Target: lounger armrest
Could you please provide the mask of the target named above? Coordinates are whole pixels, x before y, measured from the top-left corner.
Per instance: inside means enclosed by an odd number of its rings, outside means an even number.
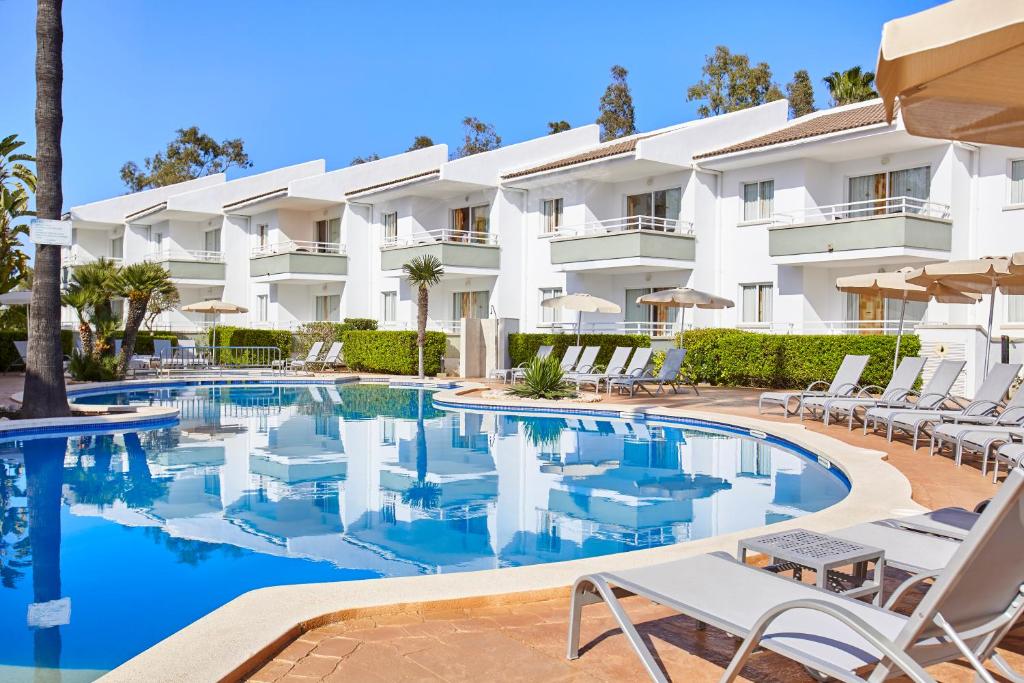
[[[918,399],[914,405],[914,410],[935,410],[946,401],[950,401],[958,407],[962,409],[966,407],[966,404],[951,395],[937,392],[931,392],[924,394],[919,394]],[[932,407],[925,407],[921,404],[928,398],[942,399]]]
[[[884,388],[877,385],[868,385],[860,388],[855,397],[860,398],[882,396],[885,392]],[[875,396],[872,396],[871,390],[875,390],[876,392]]]
[[[997,423],[1001,425],[1012,426],[1021,426],[1021,423],[1024,422],[1024,406],[1008,407],[1002,411],[996,420]]]
[[[848,396],[855,393],[859,389],[859,385],[855,383],[846,383],[841,385],[840,385],[835,393],[836,396]]]
[[[814,388],[818,386],[823,386],[827,388],[830,384],[830,382],[820,380],[811,383],[806,387],[805,392],[809,392],[818,391]]]
[[[983,416],[991,414],[1001,405],[1000,403],[986,400],[975,400],[970,403],[964,408],[963,417],[976,416]]]
[[[721,680],[732,680],[732,675],[739,673],[749,656],[760,643],[765,631],[776,618],[790,611],[807,609],[817,611],[831,617],[844,624],[877,649],[912,680],[918,683],[933,683],[934,679],[914,660],[901,648],[862,618],[840,605],[822,600],[810,598],[784,602],[770,609],[760,617],[747,637],[736,653]]]

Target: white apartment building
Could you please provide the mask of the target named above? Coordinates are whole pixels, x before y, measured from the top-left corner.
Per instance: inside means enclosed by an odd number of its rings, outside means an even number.
[[[1024,249],[1024,150],[913,137],[897,122],[887,124],[879,101],[846,106],[787,121],[787,102],[780,102],[601,143],[597,126],[591,125],[450,161],[447,145],[439,145],[329,172],[319,160],[228,181],[223,174],[71,208],[75,240],[65,259],[69,268],[100,256],[159,260],[168,266],[186,302],[214,297],[248,305],[250,314],[224,317],[227,323],[290,329],[305,321],[370,317],[393,329],[415,327],[415,295],[401,276],[401,265],[417,255],[434,254],[445,267],[444,281],[430,292],[430,326],[454,333],[462,318],[501,318],[522,331],[558,329],[571,321],[539,305],[544,298],[567,292],[588,292],[620,304],[621,314],[586,316],[585,328],[603,331],[635,331],[663,337],[678,328],[677,315],[634,304],[637,296],[660,287],[691,286],[736,300],[735,309],[688,313],[685,326],[733,326],[780,333],[890,333],[898,313],[894,302],[841,294],[833,287],[837,276]],[[909,314],[931,353],[963,354],[974,368],[984,353],[987,306],[910,305]],[[1024,297],[998,297],[996,305],[996,333],[1012,335],[1024,326]],[[172,312],[159,322],[164,327],[196,332],[209,321]]]

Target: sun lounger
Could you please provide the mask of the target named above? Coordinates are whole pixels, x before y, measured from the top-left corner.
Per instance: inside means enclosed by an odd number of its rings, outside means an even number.
[[[760,395],[758,403],[758,413],[763,413],[764,404],[772,404],[782,406],[786,416],[799,412],[802,419],[803,413],[803,402],[806,397],[853,397],[859,389],[858,382],[870,357],[865,355],[846,355],[830,384],[823,380],[811,383],[804,391],[765,392]],[[796,400],[798,404],[796,412],[790,409],[790,404]]]
[[[634,347],[616,347],[606,366],[600,370],[596,368],[584,373],[575,373],[569,379],[576,382],[578,390],[584,384],[592,384],[595,388],[595,392],[599,392],[599,384],[610,376],[620,376],[625,373],[628,366],[628,359]]]
[[[560,362],[560,366],[563,372],[568,372],[575,366],[580,354],[582,346],[569,346],[566,349]],[[521,379],[525,374],[527,366],[525,364],[523,367],[513,370],[511,378],[513,383],[518,379]]]
[[[305,358],[297,359],[292,359],[289,364],[289,369],[304,369],[309,365],[316,362],[324,345],[324,341],[316,341],[311,346]]]
[[[327,352],[321,360],[312,362],[307,366],[309,370],[314,370],[313,366],[317,366],[318,370],[322,371],[329,367],[335,367],[338,365],[343,345],[341,341],[334,341],[331,345]]]
[[[646,374],[616,378],[609,381],[609,392],[612,387],[616,387],[620,389],[628,388],[631,396],[633,396],[637,387],[646,391],[649,395],[653,396],[661,393],[665,386],[671,386],[674,393],[678,393],[678,384],[689,384],[697,392],[696,386],[686,380],[680,378],[681,366],[686,354],[686,349],[668,349],[660,369],[654,374]],[[648,384],[654,384],[658,386],[657,392],[652,393],[647,387]]]
[[[935,425],[931,430],[931,439],[929,451],[932,456],[946,445],[952,447],[955,463],[960,466],[965,451],[982,455],[982,474],[987,473],[987,464],[992,446],[1012,440],[1014,436],[1024,438],[1024,391],[1018,391],[991,423],[985,425],[967,424],[956,422]]]
[[[950,397],[951,390],[965,365],[965,361],[943,360],[937,367],[935,371],[920,392],[912,392],[901,405],[887,406],[882,405],[865,408],[862,420],[865,435],[870,425],[874,425],[877,420],[887,420],[890,415],[909,409],[917,409],[932,410],[939,409]]]
[[[623,367],[617,370],[611,361],[604,373],[595,373],[579,376],[576,379],[578,389],[585,385],[592,384],[595,389],[595,393],[599,393],[601,382],[605,383],[610,394],[613,380],[644,376],[648,371],[652,354],[652,349],[648,347],[640,347],[635,349],[628,363]]]
[[[813,415],[820,414],[826,426],[834,415],[838,417],[847,416],[849,429],[852,430],[857,407],[869,408],[879,405],[897,405],[904,404],[924,366],[927,358],[919,357],[906,357],[900,363],[892,375],[889,382],[885,388],[872,385],[863,387],[851,398],[823,397],[806,397],[802,403]]]
[[[574,366],[568,370],[563,371],[567,381],[572,381],[573,376],[593,372],[597,357],[600,351],[600,346],[586,346],[583,350]]]
[[[530,361],[526,361],[518,365],[514,368],[499,368],[491,371],[491,376],[496,378],[499,377],[505,382],[514,381],[517,374],[521,375]],[[550,345],[544,345],[539,347],[535,355],[535,358],[543,359],[549,357],[554,347]]]
[[[946,420],[979,424],[989,424],[995,421],[994,413],[998,409],[1010,386],[1020,369],[1020,364],[1006,364],[1000,363],[992,367],[972,401],[949,399],[956,407],[934,410],[918,408],[916,404],[914,409],[870,409],[866,416],[873,421],[876,429],[879,422],[884,422],[887,427],[887,439],[891,441],[895,432],[900,431],[912,436],[912,446],[916,449],[922,432],[932,425]]]
[[[27,346],[28,342],[27,340],[15,340],[14,344],[19,357],[20,362],[12,364],[11,369],[18,367],[27,368],[27,358],[28,350]],[[67,372],[70,359],[66,356],[64,356],[63,363],[63,368],[64,372]]]
[[[571,660],[579,656],[580,625],[583,605],[604,601],[654,681],[667,680],[618,600],[621,596],[639,595],[744,640],[720,680],[734,681],[756,648],[762,647],[805,665],[820,678],[881,681],[891,675],[903,674],[920,683],[933,680],[923,667],[963,659],[984,680],[993,680],[982,665],[989,660],[1005,672],[1012,671],[995,649],[1024,611],[1024,544],[1018,542],[1024,532],[1024,472],[1016,467],[910,616],[828,592],[742,563],[723,553],[703,555],[634,569],[588,575],[576,580],[572,594],[567,654]]]
[[[149,369],[152,356],[143,354],[133,354],[129,361],[128,368],[134,371]],[[114,339],[114,352],[115,356],[120,357],[123,344],[123,339]]]
[[[1024,457],[1024,444],[1016,442],[1005,444],[999,447],[995,455],[993,481],[998,480],[999,467],[1000,463],[1006,463],[1008,468],[1018,467]]]

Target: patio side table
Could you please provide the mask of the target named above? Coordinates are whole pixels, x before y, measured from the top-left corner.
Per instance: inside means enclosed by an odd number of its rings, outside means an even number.
[[[883,591],[884,550],[856,543],[843,539],[802,529],[795,529],[741,540],[738,545],[738,559],[744,563],[748,552],[764,554],[771,558],[771,563],[765,570],[776,572],[793,571],[793,580],[800,580],[803,570],[815,571],[816,585],[820,588],[855,598],[874,595],[874,602],[880,605]],[[853,574],[842,573],[838,568],[852,566]],[[868,563],[874,564],[869,576]]]

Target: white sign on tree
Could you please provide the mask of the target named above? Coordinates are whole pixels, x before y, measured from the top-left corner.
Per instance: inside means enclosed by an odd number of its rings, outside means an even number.
[[[34,244],[42,244],[66,246],[72,246],[72,221],[67,221],[44,219],[35,219],[30,222],[29,233],[30,241]]]

